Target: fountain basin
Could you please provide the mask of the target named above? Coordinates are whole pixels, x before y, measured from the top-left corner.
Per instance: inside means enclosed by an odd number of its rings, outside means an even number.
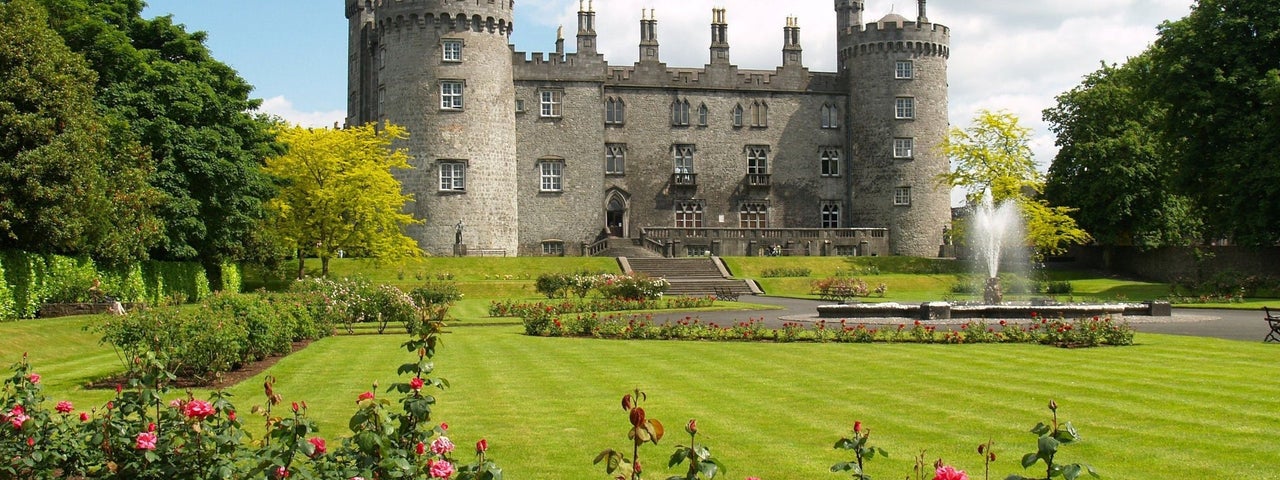
[[[884,303],[866,303],[817,306],[818,318],[904,318],[926,320],[961,318],[1013,319],[1020,318],[1081,318],[1097,316],[1171,316],[1172,312],[1168,302],[1149,301],[1140,303],[1035,305],[1028,303],[1010,303],[989,305],[981,304],[953,304],[946,302],[929,302],[918,305],[901,304],[892,302]]]

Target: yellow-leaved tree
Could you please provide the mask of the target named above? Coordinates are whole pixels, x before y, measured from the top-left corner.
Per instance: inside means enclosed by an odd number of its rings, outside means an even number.
[[[972,207],[981,204],[984,193],[989,191],[995,204],[1011,201],[1016,202],[1025,223],[1026,241],[1035,251],[1035,256],[1063,253],[1070,244],[1085,244],[1092,240],[1091,236],[1077,225],[1069,214],[1073,209],[1060,206],[1051,206],[1041,198],[1045,185],[1044,176],[1037,170],[1029,144],[1031,129],[1019,125],[1017,116],[1005,111],[992,111],[983,109],[976,114],[970,126],[965,129],[953,127],[941,146],[943,152],[953,163],[952,171],[939,177],[939,182],[965,191],[967,204]]]
[[[322,276],[327,276],[330,259],[340,251],[378,260],[392,260],[420,255],[421,251],[414,240],[403,233],[403,227],[418,222],[402,208],[412,197],[402,193],[401,184],[392,173],[392,169],[409,169],[408,156],[402,149],[392,149],[392,142],[408,138],[404,127],[388,124],[381,127],[371,123],[363,126],[340,129],[313,129],[296,126],[282,127],[277,131],[277,139],[288,148],[284,155],[267,160],[266,171],[284,180],[285,184],[271,204],[278,236],[296,249],[299,260],[299,278],[303,275],[303,257],[314,256],[321,258]]]

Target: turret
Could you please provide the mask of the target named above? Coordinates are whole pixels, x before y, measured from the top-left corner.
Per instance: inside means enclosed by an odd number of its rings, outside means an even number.
[[[928,21],[926,10],[926,0],[918,0],[918,14],[917,23],[922,25],[930,22]]]
[[[726,10],[722,8],[715,8],[712,12],[710,57],[710,64],[730,64],[729,51],[729,45],[727,35],[728,26],[726,20]]]
[[[642,10],[640,52],[639,62],[660,62],[659,49],[659,44],[657,38],[657,21],[654,15],[654,10],[650,8],[648,17],[646,17],[643,8]]]
[[[798,25],[798,19],[795,17],[788,17],[784,29],[783,66],[803,66],[802,48],[799,41],[800,35],[800,29]]]

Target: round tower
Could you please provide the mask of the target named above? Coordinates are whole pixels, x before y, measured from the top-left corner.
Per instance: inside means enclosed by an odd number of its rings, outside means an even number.
[[[884,226],[890,229],[890,248],[893,255],[936,256],[943,241],[943,230],[950,225],[950,188],[938,185],[937,176],[949,171],[949,162],[939,148],[949,129],[947,63],[949,55],[949,28],[929,22],[925,14],[925,0],[919,0],[920,13],[914,22],[898,14],[890,14],[873,23],[850,23],[860,17],[863,2],[859,0],[836,0],[836,6],[843,29],[839,32],[839,69],[849,95],[848,113],[851,187],[849,202],[852,224],[862,226]]]
[[[358,89],[372,92],[371,121],[386,121],[406,127],[410,137],[397,146],[408,149],[414,170],[398,173],[406,193],[413,194],[412,213],[424,223],[409,230],[425,251],[438,255],[460,254],[466,249],[499,249],[513,255],[518,249],[516,137],[512,51],[509,46],[514,0],[464,2],[453,0],[379,0],[371,2],[375,39],[366,49],[372,57],[373,81]]]

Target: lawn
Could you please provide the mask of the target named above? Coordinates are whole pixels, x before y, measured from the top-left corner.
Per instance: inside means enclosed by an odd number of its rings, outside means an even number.
[[[973,473],[981,467],[976,444],[993,438],[998,458],[994,478],[1022,472],[1016,460],[1034,449],[1034,437],[1025,432],[1038,421],[1047,421],[1047,400],[1057,400],[1062,416],[1080,429],[1084,442],[1064,447],[1059,460],[1091,462],[1107,478],[1148,478],[1152,477],[1280,479],[1270,463],[1280,455],[1280,434],[1275,429],[1275,412],[1280,411],[1280,380],[1273,374],[1280,352],[1272,345],[1199,338],[1140,334],[1134,347],[1067,350],[1029,345],[798,344],[619,341],[526,337],[518,326],[454,327],[444,336],[436,371],[454,386],[441,394],[436,417],[451,424],[450,435],[462,446],[484,437],[511,479],[603,478],[603,470],[590,461],[602,448],[625,448],[628,423],[617,401],[636,386],[648,392],[647,412],[668,425],[669,434],[659,447],[644,446],[641,456],[658,476],[675,445],[686,441],[679,428],[690,418],[698,418],[703,440],[730,470],[726,478],[838,478],[826,468],[845,457],[830,447],[858,420],[872,429],[872,443],[890,451],[890,458],[870,461],[867,472],[879,478],[901,478],[911,471],[912,459],[923,448],[930,462],[939,457]],[[341,437],[358,393],[396,380],[395,367],[413,358],[398,348],[403,336],[341,336],[322,340],[285,359],[265,373],[279,377],[276,389],[287,401],[305,400],[328,438]],[[120,368],[113,353],[80,328],[102,317],[0,323],[0,363],[11,363],[27,350],[53,401],[69,397],[81,408],[105,401],[111,392],[82,392],[73,384]],[[263,401],[259,376],[230,389],[242,413]]]

